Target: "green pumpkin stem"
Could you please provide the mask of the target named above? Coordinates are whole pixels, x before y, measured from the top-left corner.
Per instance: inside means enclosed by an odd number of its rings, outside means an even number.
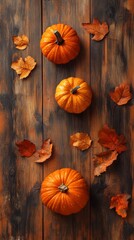
[[[71,93],[74,94],[75,94],[80,87],[81,86],[78,86],[74,87],[72,90],[71,88]]]
[[[63,44],[64,40],[64,38],[63,40],[60,34],[57,30],[55,30],[53,31],[56,37],[56,44],[61,45]]]
[[[62,193],[64,193],[68,191],[68,187],[62,183],[58,188]]]

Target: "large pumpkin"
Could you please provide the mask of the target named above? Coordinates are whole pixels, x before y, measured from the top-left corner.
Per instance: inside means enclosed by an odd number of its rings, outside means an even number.
[[[47,59],[57,64],[64,64],[75,58],[78,54],[80,50],[80,41],[78,36],[76,32],[72,27],[65,24],[56,24],[47,28],[43,34],[40,43],[40,47],[43,53]]]
[[[55,171],[47,176],[44,180],[41,186],[41,199],[43,203],[44,204],[53,211],[59,213],[63,215],[68,215],[79,212],[86,204],[88,200],[89,196],[87,185],[84,179],[80,174],[80,173],[75,170],[68,168],[64,168]]]
[[[80,113],[82,112],[91,104],[92,94],[91,88],[89,86],[85,81],[79,78],[70,77],[66,79],[64,79],[57,85],[55,94],[55,98],[59,106],[65,110],[66,111],[72,113]]]

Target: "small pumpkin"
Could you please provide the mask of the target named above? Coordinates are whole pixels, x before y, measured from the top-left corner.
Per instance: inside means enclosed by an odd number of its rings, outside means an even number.
[[[66,79],[64,79],[57,85],[55,94],[55,98],[59,106],[65,110],[66,111],[72,113],[80,113],[84,111],[91,103],[92,96],[92,92],[90,86],[82,79],[80,78],[70,77]]]
[[[47,59],[55,63],[56,64],[64,64],[75,58],[78,54],[80,50],[80,41],[78,36],[76,32],[71,26],[64,24],[56,24],[47,28],[43,34],[40,43],[40,47],[42,51],[42,52]]]
[[[79,212],[86,204],[89,198],[89,195],[87,185],[84,179],[80,174],[79,172],[70,168],[64,168],[57,170],[47,176],[42,183],[41,188],[41,199],[44,205],[45,205],[50,209],[55,212],[59,213],[63,215],[68,215]]]

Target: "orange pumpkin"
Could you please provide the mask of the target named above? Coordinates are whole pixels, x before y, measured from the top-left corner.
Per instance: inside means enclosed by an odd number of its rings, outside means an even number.
[[[43,34],[40,43],[40,47],[43,53],[47,59],[57,64],[64,64],[75,58],[78,54],[80,50],[80,41],[78,36],[76,32],[72,27],[65,24],[56,24],[47,28]]]
[[[41,199],[44,205],[45,205],[53,211],[59,213],[63,215],[68,215],[79,212],[86,204],[89,198],[89,195],[87,185],[83,177],[81,176],[79,172],[70,168],[64,168],[55,171],[47,176],[44,180],[41,186]]]
[[[58,105],[66,111],[72,113],[80,113],[82,112],[91,104],[92,94],[91,88],[89,86],[85,81],[79,78],[70,77],[66,79],[64,79],[60,82],[56,88],[55,96],[56,102],[57,100]]]

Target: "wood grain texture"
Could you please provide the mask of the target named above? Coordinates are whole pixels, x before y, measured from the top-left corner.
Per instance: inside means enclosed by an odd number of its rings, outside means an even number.
[[[42,168],[33,163],[31,159],[20,158],[14,143],[18,140],[28,139],[34,142],[39,148],[42,142],[42,115],[42,90],[41,67],[41,54],[39,48],[39,41],[41,34],[41,4],[36,4],[36,1],[6,1],[2,0],[0,4],[0,28],[2,32],[1,35],[1,62],[0,66],[1,78],[0,90],[1,122],[1,130],[2,132],[0,136],[1,140],[0,168],[1,186],[1,212],[2,216],[0,220],[0,239],[10,240],[11,239],[42,239],[42,206],[39,200],[39,196],[32,189],[36,182],[41,182],[42,178]],[[19,78],[14,71],[10,68],[12,61],[16,60],[20,57],[26,57],[29,55],[33,56],[37,62],[36,70],[34,70],[26,80],[19,80]],[[26,50],[22,51],[17,50],[13,44],[12,39],[13,35],[25,34],[30,38],[30,44]]]
[[[22,1],[0,0],[0,31],[1,35],[0,42],[0,70],[1,74],[0,83],[0,240],[134,240],[134,234],[134,69],[134,7],[133,0],[38,0],[26,0]],[[65,167],[70,167],[79,171],[87,181],[89,189],[90,200],[87,205],[80,213],[66,217],[52,212],[40,203],[38,186],[45,177],[54,170]],[[46,28],[54,23],[64,23],[72,26],[77,32],[80,38],[81,46],[80,54],[76,59],[65,65],[56,65],[48,61],[41,53],[39,45],[41,35]],[[61,80],[71,76],[83,78],[91,87],[93,92],[93,100],[91,106],[84,112],[80,114],[70,114],[59,108],[54,97],[56,86]],[[100,152],[102,148],[98,143],[98,132],[105,123],[116,130],[118,134],[125,134],[127,141],[128,150],[120,155],[118,159],[108,168],[107,172],[98,177],[93,176],[94,166],[92,159],[96,153]],[[39,150],[43,140],[50,138],[54,146],[52,157],[43,164],[39,165],[34,163],[34,157],[28,158],[21,158],[15,145],[16,140],[28,139],[35,143]],[[81,23],[92,21],[94,17],[108,23],[110,31],[103,41],[99,42],[92,41],[90,36],[82,27]],[[108,92],[125,80],[130,84],[133,98],[127,105],[119,107],[112,102],[108,94]],[[26,57],[31,55],[37,62],[37,66],[26,80],[21,80],[10,67],[11,63],[21,57]],[[129,205],[128,216],[124,220],[116,214],[114,210],[109,210],[110,197],[119,193],[127,193],[132,196]],[[92,147],[83,152],[71,147],[69,141],[70,135],[76,132],[88,132],[93,142]],[[12,35],[26,34],[30,40],[28,48],[22,52],[16,49],[12,41]]]

